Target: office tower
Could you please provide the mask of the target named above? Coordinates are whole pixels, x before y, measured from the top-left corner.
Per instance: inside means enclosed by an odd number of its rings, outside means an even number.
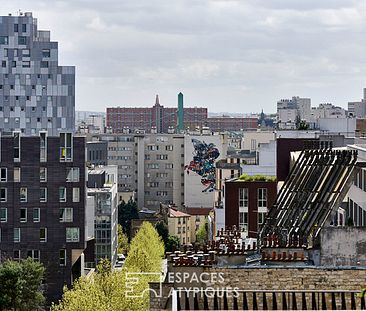
[[[20,131],[26,135],[37,135],[41,131],[47,131],[49,136],[54,136],[63,131],[74,131],[75,115],[75,66],[58,66],[58,42],[50,41],[50,31],[37,30],[37,19],[32,17],[32,13],[21,14],[17,16],[0,16],[0,128],[2,132]]]

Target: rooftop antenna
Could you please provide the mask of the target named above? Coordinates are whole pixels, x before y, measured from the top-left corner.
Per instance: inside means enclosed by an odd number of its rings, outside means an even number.
[[[23,15],[23,11],[22,13],[21,9],[18,10],[18,15],[22,16]]]

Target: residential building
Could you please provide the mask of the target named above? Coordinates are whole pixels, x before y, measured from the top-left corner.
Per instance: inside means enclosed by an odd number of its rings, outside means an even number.
[[[19,132],[14,132],[12,136],[3,135],[0,139],[0,169],[1,173],[0,186],[0,257],[2,261],[10,258],[17,260],[30,257],[44,264],[46,271],[45,278],[47,303],[55,302],[62,297],[64,285],[71,286],[73,280],[81,275],[83,267],[82,254],[86,245],[85,218],[85,137],[73,137],[71,133],[62,133],[58,136],[47,136],[47,132],[41,132],[39,136],[21,136]]]
[[[207,208],[203,207],[195,208],[186,207],[185,210],[186,214],[190,215],[190,226],[189,224],[190,230],[190,243],[192,243],[196,242],[196,236],[198,229],[199,231],[200,226],[208,224],[207,225],[207,229],[208,231],[211,226],[210,225],[210,221],[209,216],[213,214],[213,208]]]
[[[118,169],[118,200],[120,201],[127,196],[129,197],[135,193],[139,209],[146,208],[158,210],[160,203],[169,204],[173,203],[177,206],[182,206],[184,198],[183,190],[184,176],[184,136],[180,134],[106,134],[97,136],[101,143],[107,143],[107,162],[111,165],[117,165]],[[88,150],[88,157],[96,146],[94,141],[87,144]]]
[[[181,133],[185,131],[194,131],[198,128],[209,127],[211,131],[238,131],[248,129],[257,129],[258,118],[250,117],[230,117],[226,116],[218,117],[208,117],[208,108],[196,107],[183,108],[183,93],[178,93],[178,107],[165,107],[160,104],[159,96],[156,95],[155,105],[151,108],[145,107],[119,107],[107,108],[107,127],[112,129],[114,133],[122,133],[127,130],[132,132],[141,131],[148,133]],[[180,118],[183,126],[178,125]]]
[[[172,208],[169,208],[168,215],[168,230],[170,235],[177,236],[179,240],[181,245],[190,244],[192,243],[191,238],[191,232],[192,228],[190,226],[190,215],[177,210]]]
[[[363,98],[359,101],[352,102],[348,102],[348,115],[352,117],[363,118],[365,118],[366,116],[366,88],[364,88],[363,91]]]
[[[151,109],[146,107],[142,108],[122,107],[107,108],[107,127],[111,127],[114,133],[122,133],[124,128],[128,128],[133,131],[136,130],[143,130],[149,133],[153,127],[159,133],[168,133],[169,126],[175,129],[177,125],[177,108],[167,108],[161,105],[160,104],[159,96],[157,94],[155,104]],[[184,112],[184,127],[193,129],[197,127],[202,127],[207,118],[207,108],[202,108],[195,107],[191,108],[183,108]]]
[[[87,161],[89,164],[98,166],[99,165],[107,165],[108,159],[108,145],[107,141],[89,141],[91,142],[87,142],[86,149],[87,147]]]
[[[217,219],[217,223],[216,230],[227,227],[231,227],[235,226],[243,232],[244,237],[256,238],[260,227],[264,222],[267,213],[275,201],[277,193],[277,183],[274,181],[245,181],[238,179],[233,179],[225,182],[224,199],[224,204],[223,208],[224,212],[224,219]]]
[[[318,119],[329,118],[335,119],[342,118],[346,118],[347,112],[346,114],[346,110],[341,107],[335,106],[333,104],[329,103],[322,103],[317,107],[312,107],[311,110],[311,117],[309,121],[314,122]]]
[[[113,268],[117,259],[118,238],[117,234],[118,214],[117,185],[117,166],[99,166],[89,169],[88,174],[87,190],[88,202],[87,209],[94,210],[94,223],[95,253],[94,260],[97,264],[101,259],[106,258],[110,261]]]
[[[277,124],[279,129],[296,129],[296,121],[298,117],[300,120],[304,120],[308,122],[310,121],[311,111],[311,98],[302,98],[295,96],[290,99],[282,99],[277,102],[277,111],[278,117]]]
[[[221,117],[210,117],[206,119],[205,125],[209,127],[211,131],[219,132],[222,131],[222,132],[227,131],[240,131],[244,130],[257,129],[258,125],[258,118],[248,117],[235,117],[223,116]]]
[[[1,64],[0,77],[0,130],[6,132],[19,131],[27,135],[37,135],[42,131],[47,131],[49,136],[54,136],[61,132],[74,130],[75,116],[75,66],[59,66],[58,59],[58,42],[50,40],[50,31],[38,30],[37,25],[37,19],[32,17],[32,13],[28,12],[17,16],[1,16],[0,21],[0,60]]]

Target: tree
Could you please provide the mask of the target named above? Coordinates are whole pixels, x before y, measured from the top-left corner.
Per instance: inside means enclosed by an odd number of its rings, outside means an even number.
[[[203,244],[207,241],[208,237],[207,228],[208,224],[207,222],[207,218],[204,219],[206,220],[202,223],[200,225],[196,233],[196,241],[201,244]]]
[[[169,235],[166,243],[165,246],[166,251],[171,252],[175,250],[178,250],[180,245],[180,241],[178,237],[173,235]]]
[[[127,254],[127,253],[129,249],[129,245],[128,236],[124,233],[121,225],[119,223],[117,227],[118,235],[118,253],[121,254]]]
[[[27,310],[34,310],[40,308],[43,304],[45,299],[41,288],[45,270],[42,264],[34,261],[30,258],[24,259],[26,260],[16,261],[8,260],[0,265],[0,305],[2,309]]]
[[[111,310],[147,310],[149,302],[149,282],[156,282],[161,281],[160,278],[162,267],[162,260],[164,253],[164,248],[163,243],[154,227],[149,222],[144,222],[134,238],[131,242],[129,254],[121,271],[111,272],[109,260],[101,260],[98,265],[95,273],[88,278],[82,277],[74,282],[72,290],[65,287],[63,297],[59,304],[52,306],[52,311],[65,311],[94,310],[108,311]],[[138,272],[155,272],[155,274],[142,275],[138,275],[138,282],[127,278],[130,273]],[[137,297],[131,297],[127,294],[132,290],[127,286],[132,281],[133,293]],[[142,297],[138,296],[143,293]]]
[[[159,235],[156,230],[151,223],[147,222],[143,222],[143,223],[139,230],[135,236],[132,240],[130,246],[130,250],[127,258],[125,262],[125,267],[129,268],[133,267],[142,272],[155,272],[161,270],[161,262],[164,255],[164,245]]]
[[[128,235],[129,241],[131,238],[131,220],[134,219],[138,219],[139,217],[138,212],[137,203],[131,199],[126,203],[125,201],[122,201],[118,207],[118,223],[122,226],[123,230],[124,233]]]

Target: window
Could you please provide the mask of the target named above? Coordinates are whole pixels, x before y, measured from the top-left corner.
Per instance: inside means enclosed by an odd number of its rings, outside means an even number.
[[[166,169],[173,169],[173,163],[166,163],[165,166]]]
[[[18,167],[14,167],[14,182],[20,182],[20,168]]]
[[[30,61],[22,61],[22,67],[25,68],[30,68]]]
[[[19,162],[20,160],[20,133],[18,132],[13,132],[14,143],[13,147],[14,155],[14,160],[15,162]]]
[[[21,187],[20,190],[20,202],[27,202],[27,188],[25,187]]]
[[[60,249],[59,254],[59,265],[62,266],[66,266],[66,249]]]
[[[42,57],[45,58],[49,58],[50,56],[50,49],[43,49],[42,52]]]
[[[64,187],[59,187],[59,202],[66,202],[66,188]]]
[[[72,222],[73,220],[73,209],[71,208],[61,208],[60,210],[60,214],[59,218],[60,222]]]
[[[19,261],[20,259],[20,250],[14,250],[13,253],[13,258],[15,261]]]
[[[80,202],[80,189],[78,188],[73,188],[73,202]]]
[[[33,222],[39,222],[40,220],[40,208],[34,208],[33,211]]]
[[[168,155],[166,154],[158,154],[157,156],[156,154],[156,159],[159,160],[168,160]]]
[[[15,68],[17,64],[16,61],[12,61],[11,64],[13,68]],[[12,87],[12,89],[13,89],[13,88]]]
[[[22,24],[22,32],[26,32],[27,30],[27,25],[26,24]]]
[[[16,243],[20,242],[20,228],[14,228],[14,242]]]
[[[66,242],[79,242],[79,228],[66,228]]]
[[[49,64],[48,65],[48,61],[41,61],[40,63],[40,67],[43,68],[48,68]]]
[[[6,182],[7,180],[7,168],[0,168],[0,181],[2,182]]]
[[[265,212],[258,212],[258,224],[263,224],[265,220],[266,214]]]
[[[40,202],[47,202],[47,188],[45,187],[41,187],[40,190]]]
[[[7,208],[0,208],[0,222],[7,222]]]
[[[2,67],[5,68],[7,66],[6,61],[2,61]]]
[[[30,57],[30,50],[28,49],[23,49],[22,52],[22,56],[25,57]]]
[[[40,228],[39,234],[40,240],[40,242],[46,242],[47,240],[47,228]]]
[[[25,208],[20,208],[20,222],[27,222],[27,209]]]
[[[8,43],[8,36],[0,36],[0,44],[7,45]]]
[[[166,147],[165,145],[165,150],[168,151],[173,151],[173,145],[167,145]]]
[[[267,189],[265,188],[258,188],[258,207],[267,207]]]
[[[148,169],[159,169],[159,164],[157,163],[148,163],[147,166]]]
[[[18,39],[18,44],[21,45],[26,45],[27,41],[27,40],[26,36],[19,36]]]
[[[42,182],[46,182],[47,180],[47,168],[43,167],[40,167],[40,181]]]
[[[18,24],[14,24],[14,32],[16,32],[17,33],[19,29],[18,25],[19,26]]]
[[[168,192],[166,191],[157,191],[156,194],[158,196],[167,196],[168,194]]]
[[[239,212],[239,226],[242,231],[247,231],[248,229],[248,212]]]
[[[244,207],[248,208],[248,188],[240,188],[239,191],[239,207]]]
[[[69,182],[79,182],[79,169],[78,167],[75,167],[71,168],[67,168],[67,174],[66,181]]]
[[[47,133],[45,132],[40,132],[40,162],[46,162],[47,160]]]
[[[173,186],[173,182],[165,182],[165,187],[168,188],[172,188]]]
[[[14,57],[18,57],[18,49],[14,49],[13,51],[14,53]],[[19,79],[19,75],[16,75],[16,78]]]
[[[156,146],[154,145],[148,145],[147,148],[148,151],[153,151],[157,150]]]
[[[60,160],[63,161],[72,161],[72,133],[60,133]]]
[[[7,188],[0,188],[0,202],[7,202]]]
[[[29,257],[33,259],[35,261],[40,261],[40,251],[38,250],[28,250],[27,255],[27,257]]]

